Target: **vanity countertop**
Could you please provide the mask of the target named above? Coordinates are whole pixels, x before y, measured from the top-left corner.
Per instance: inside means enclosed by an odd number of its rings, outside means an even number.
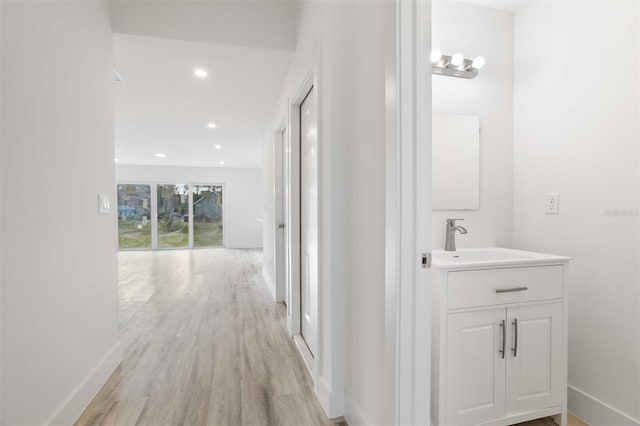
[[[434,250],[432,253],[432,267],[438,269],[455,270],[459,269],[499,267],[532,266],[553,263],[566,263],[572,259],[569,257],[561,256],[532,252],[496,247],[484,247],[480,248],[461,249],[454,251]]]

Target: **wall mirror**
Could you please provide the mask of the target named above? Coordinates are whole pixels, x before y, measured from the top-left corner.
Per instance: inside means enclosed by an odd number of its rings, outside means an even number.
[[[437,112],[433,112],[432,150],[433,154],[433,184],[432,206],[433,210],[479,210],[479,186],[480,122],[478,116],[474,116]]]

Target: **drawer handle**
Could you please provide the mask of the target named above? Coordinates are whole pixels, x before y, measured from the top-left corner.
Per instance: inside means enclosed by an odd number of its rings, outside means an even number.
[[[503,293],[516,292],[527,291],[528,289],[529,288],[525,286],[522,286],[518,287],[501,289],[496,289],[495,292],[498,293]]]
[[[506,338],[506,327],[505,320],[502,320],[500,324],[501,329],[502,333],[502,349],[498,351],[501,355],[502,360],[503,359],[505,358]]]
[[[517,357],[518,345],[518,320],[514,319],[512,323],[513,326],[514,324],[514,346],[512,349],[513,353],[513,357]]]

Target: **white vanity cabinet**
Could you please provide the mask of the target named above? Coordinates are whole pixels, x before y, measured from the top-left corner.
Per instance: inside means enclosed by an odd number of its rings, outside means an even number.
[[[462,426],[467,425],[509,425],[537,418],[558,415],[557,422],[566,425],[567,353],[567,300],[568,258],[509,250],[514,254],[531,254],[529,258],[483,260],[482,256],[465,256],[465,250],[460,250],[456,261],[449,252],[443,255],[451,258],[452,262],[438,261],[438,253],[434,253],[434,300],[432,372],[432,425]],[[508,250],[494,248],[486,250]]]

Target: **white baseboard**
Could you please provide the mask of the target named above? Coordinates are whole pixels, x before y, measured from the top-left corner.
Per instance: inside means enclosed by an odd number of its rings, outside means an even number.
[[[640,420],[634,419],[611,406],[584,392],[569,385],[567,394],[568,400],[568,411],[582,420],[592,426],[640,426]]]
[[[263,247],[263,243],[261,242],[238,242],[240,243],[225,244],[225,248],[232,249],[262,249]]]
[[[338,390],[333,390],[321,376],[317,387],[318,391],[317,393],[318,397],[327,417],[331,419],[344,416],[344,402],[345,394],[344,389]]]
[[[370,426],[375,424],[374,422],[370,421],[364,416],[359,408],[352,403],[349,398],[345,397],[345,413],[344,417],[349,426]]]
[[[79,417],[105,383],[122,360],[123,353],[119,341],[98,363],[66,399],[47,424],[54,425],[66,426],[74,424]]]
[[[263,278],[269,292],[271,296],[273,301],[277,301],[276,298],[276,292],[275,285],[273,281],[271,276],[267,273],[266,267],[263,267]]]

